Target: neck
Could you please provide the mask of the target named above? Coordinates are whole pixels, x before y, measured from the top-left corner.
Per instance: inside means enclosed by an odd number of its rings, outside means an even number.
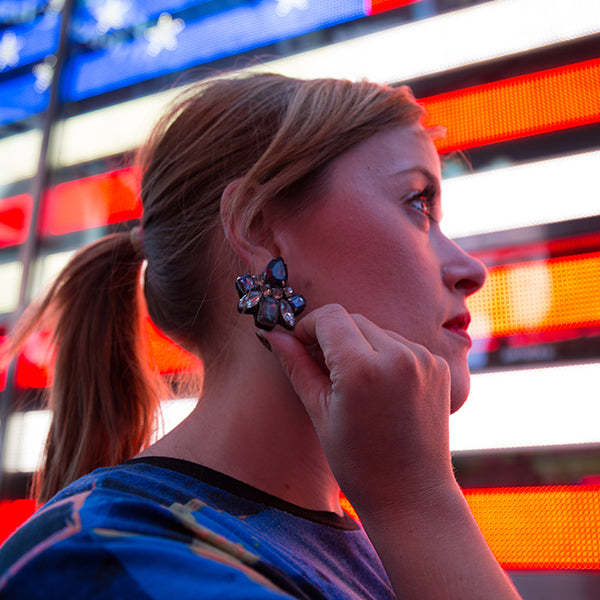
[[[342,513],[339,503],[339,488],[331,472],[312,424],[301,402],[294,392],[275,357],[262,347],[251,330],[236,336],[236,347],[230,353],[230,359],[213,372],[209,372],[205,382],[205,390],[197,406],[187,419],[143,454],[170,456],[193,461],[224,473],[272,495],[307,509]]]

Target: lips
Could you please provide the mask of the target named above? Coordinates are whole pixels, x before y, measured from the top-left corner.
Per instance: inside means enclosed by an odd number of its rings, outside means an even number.
[[[471,322],[471,318],[469,313],[465,312],[460,314],[453,318],[443,324],[443,327],[450,329],[457,329],[466,330]]]
[[[443,324],[443,328],[444,328],[466,339],[470,344],[471,339],[467,332],[467,329],[470,323],[471,319],[470,314],[467,312],[458,315],[447,321]]]

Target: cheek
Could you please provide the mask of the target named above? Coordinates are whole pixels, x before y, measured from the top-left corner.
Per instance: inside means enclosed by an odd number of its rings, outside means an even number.
[[[377,236],[371,223],[366,223],[355,215],[321,212],[310,219],[298,220],[288,232],[285,245],[289,256],[285,257],[290,267],[290,276],[297,278],[297,285],[307,292],[311,291],[327,297],[328,302],[341,301],[333,292],[338,289],[340,295],[346,295],[363,281],[371,279],[370,272],[377,269],[382,255],[375,240]],[[292,269],[291,264],[298,264],[297,268]]]
[[[340,303],[350,312],[362,313],[380,326],[391,329],[420,343],[430,343],[434,337],[430,331],[432,304],[439,303],[439,287],[440,275],[432,258],[433,254],[426,236],[412,224],[380,201],[381,211],[373,210],[379,205],[374,201],[354,205],[352,210],[336,210],[338,203],[332,202],[308,216],[302,216],[291,224],[287,232],[285,258],[290,271],[290,284],[306,297],[310,309],[330,303]]]

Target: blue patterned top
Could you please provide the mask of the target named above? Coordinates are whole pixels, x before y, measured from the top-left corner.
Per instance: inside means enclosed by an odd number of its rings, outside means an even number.
[[[66,598],[105,599],[129,598],[142,599],[272,599],[276,598],[385,600],[395,598],[389,581],[363,529],[350,517],[300,508],[222,474],[196,464],[176,459],[155,457],[132,460],[115,467],[99,469],[68,486],[45,505],[0,548],[0,599]]]

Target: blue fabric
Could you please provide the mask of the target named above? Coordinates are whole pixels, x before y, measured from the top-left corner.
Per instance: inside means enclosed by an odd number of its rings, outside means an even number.
[[[153,599],[270,599],[281,598],[342,599],[359,598],[383,600],[394,597],[385,573],[364,532],[351,518],[299,508],[201,466],[172,459],[144,459],[97,471],[73,483],[45,505],[0,548],[0,598],[20,598]]]

